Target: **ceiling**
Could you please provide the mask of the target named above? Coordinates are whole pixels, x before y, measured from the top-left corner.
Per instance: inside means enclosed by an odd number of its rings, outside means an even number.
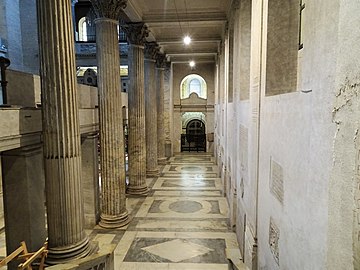
[[[161,46],[161,50],[165,53],[172,62],[188,62],[189,60],[202,61],[214,61],[223,35],[227,19],[227,14],[229,10],[230,0],[128,0],[128,4],[124,12],[131,21],[136,22],[145,22],[150,30],[148,41],[155,41]],[[183,44],[183,37],[188,34],[192,39],[192,43],[187,46]]]

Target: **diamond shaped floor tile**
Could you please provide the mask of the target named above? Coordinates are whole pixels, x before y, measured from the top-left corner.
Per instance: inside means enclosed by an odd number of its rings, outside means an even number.
[[[158,244],[143,248],[141,249],[158,256],[164,258],[173,262],[178,262],[199,256],[207,253],[213,251],[213,250],[201,245],[196,244],[180,239],[174,240]]]

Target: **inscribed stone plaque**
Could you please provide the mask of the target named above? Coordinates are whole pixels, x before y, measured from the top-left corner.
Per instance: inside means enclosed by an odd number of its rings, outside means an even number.
[[[271,218],[270,217],[269,232],[269,242],[271,253],[272,253],[277,264],[279,265],[279,245],[280,231],[279,229],[274,222],[275,221]]]
[[[241,168],[243,171],[247,171],[248,169],[248,130],[245,126],[241,125],[240,126],[240,160]]]
[[[272,159],[271,158],[270,167],[270,190],[273,195],[278,199],[281,204],[283,204],[284,192],[284,185],[283,180],[284,182],[283,175],[283,169],[280,164],[279,164]]]

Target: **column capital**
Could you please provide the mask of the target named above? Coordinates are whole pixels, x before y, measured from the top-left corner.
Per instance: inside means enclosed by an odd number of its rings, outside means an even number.
[[[166,55],[163,53],[159,53],[161,52],[157,53],[156,58],[156,67],[160,69],[165,69],[166,65]]]
[[[145,42],[145,49],[144,54],[145,52],[145,57],[146,59],[150,59],[155,60],[157,54],[159,50],[159,45],[155,42]]]
[[[145,42],[145,38],[149,36],[149,31],[147,27],[144,23],[140,22],[138,23],[128,23],[121,25],[121,29],[126,33],[127,37],[129,43],[133,45],[138,45],[143,46]]]
[[[171,61],[166,61],[165,64],[165,68],[167,69],[171,69]]]
[[[98,18],[107,18],[115,20],[119,20],[121,14],[123,9],[125,9],[127,5],[127,0],[90,0],[94,8],[94,10]]]
[[[78,4],[78,0],[71,0],[71,4],[74,6],[77,2]]]

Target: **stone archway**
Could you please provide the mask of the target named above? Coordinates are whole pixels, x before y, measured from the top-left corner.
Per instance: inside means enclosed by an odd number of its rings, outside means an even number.
[[[190,151],[195,151],[197,152],[202,151],[206,152],[206,127],[204,122],[198,119],[192,119],[187,123],[186,128],[186,133],[181,135],[181,150],[182,152],[187,151],[192,152]]]

